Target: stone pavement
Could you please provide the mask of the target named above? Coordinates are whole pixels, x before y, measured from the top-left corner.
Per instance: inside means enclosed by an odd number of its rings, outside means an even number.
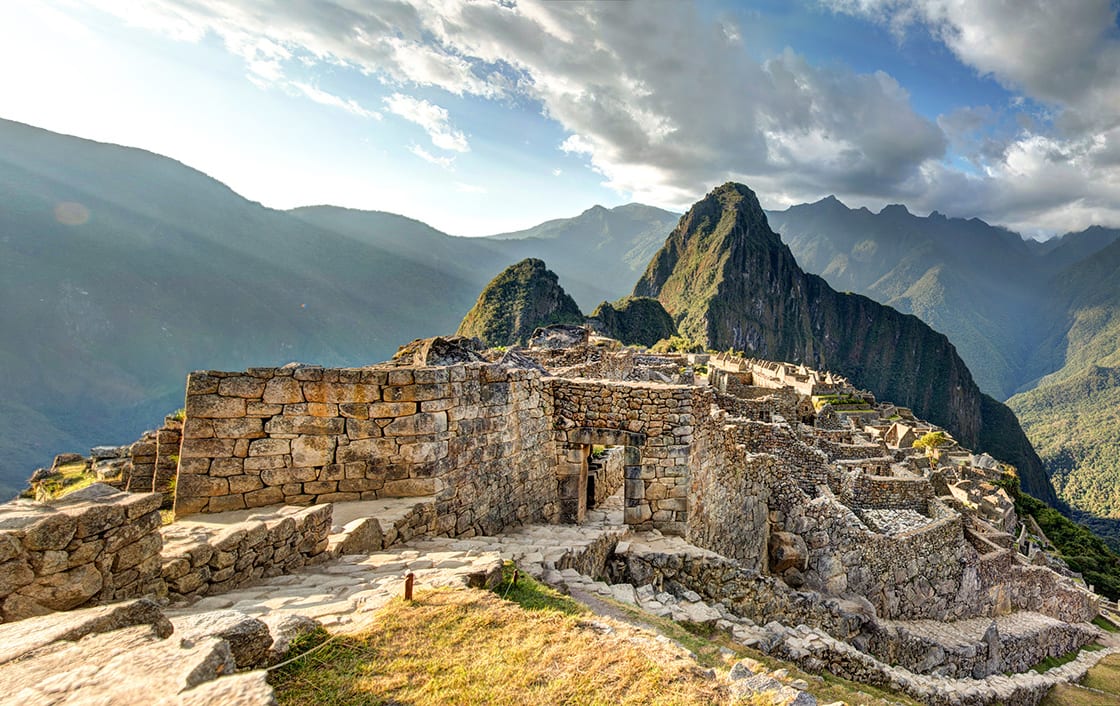
[[[500,583],[503,561],[510,560],[535,577],[542,578],[545,572],[576,567],[594,574],[626,530],[621,521],[621,500],[616,498],[604,503],[604,509],[590,511],[587,522],[580,526],[530,525],[496,537],[476,537],[468,539],[431,538],[419,539],[365,555],[341,555],[337,560],[286,575],[265,579],[252,586],[205,598],[187,606],[172,606],[165,611],[170,618],[228,608],[250,615],[304,615],[321,621],[328,630],[341,633],[362,627],[363,616],[403,594],[406,573],[415,574],[415,590],[456,585],[487,587]],[[409,501],[384,503],[387,513],[376,518],[389,527],[395,520],[409,516],[416,499]],[[360,519],[357,514],[379,510],[376,502],[353,508],[339,502],[340,514],[334,526]]]

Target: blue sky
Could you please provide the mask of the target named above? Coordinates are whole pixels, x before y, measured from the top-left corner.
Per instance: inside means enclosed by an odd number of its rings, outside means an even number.
[[[729,178],[745,182],[773,209],[836,194],[852,207],[904,202],[914,211],[983,218],[1034,236],[1080,229],[1094,223],[1120,226],[1120,32],[1113,0],[1058,3],[1039,0],[831,0],[732,2],[554,2],[195,0],[7,0],[0,5],[0,116],[70,134],[152,150],[203,170],[249,198],[277,208],[323,203],[403,213],[454,234],[477,235],[517,229],[600,205],[637,201],[679,210]]]

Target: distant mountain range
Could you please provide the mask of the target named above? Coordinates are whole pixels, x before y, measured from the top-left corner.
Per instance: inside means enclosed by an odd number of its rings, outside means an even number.
[[[0,332],[0,358],[6,369],[0,392],[0,491],[11,491],[55,452],[129,441],[181,402],[185,372],[198,368],[240,368],[299,360],[351,366],[384,360],[400,345],[416,337],[453,332],[486,283],[508,266],[527,257],[542,259],[585,312],[630,293],[681,216],[641,204],[590,209],[573,218],[550,221],[524,231],[473,239],[453,237],[404,216],[319,205],[280,212],[246,200],[222,184],[176,161],[137,149],[101,144],[0,120]],[[980,221],[916,216],[897,205],[876,214],[829,199],[766,214],[804,271],[819,273],[834,290],[855,292],[918,317],[947,335],[983,391],[1015,408],[1064,496],[1102,513],[1120,512],[1120,461],[1116,456],[1118,386],[1120,231],[1097,228],[1038,243]]]

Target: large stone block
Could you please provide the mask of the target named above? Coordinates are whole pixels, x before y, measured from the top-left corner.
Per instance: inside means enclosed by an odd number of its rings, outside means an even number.
[[[345,428],[345,419],[332,417],[319,417],[307,415],[287,415],[280,417],[276,417],[268,421],[265,425],[265,431],[269,434],[324,435],[339,435],[343,433]]]
[[[304,401],[302,386],[298,380],[288,377],[276,377],[266,383],[262,396],[262,402],[270,404],[286,404],[299,403]]]
[[[291,441],[291,453],[294,466],[321,466],[333,463],[335,452],[336,438],[329,436],[302,436]]]
[[[245,398],[260,399],[265,387],[265,380],[253,377],[239,376],[241,377],[229,377],[221,380],[218,387],[218,394],[227,397],[238,397]]]
[[[426,434],[441,433],[447,431],[447,416],[445,412],[435,412],[433,413],[420,413],[394,419],[384,430],[385,436],[412,436]]]
[[[203,418],[233,418],[246,416],[246,402],[244,398],[224,397],[217,395],[188,395],[186,403],[186,413],[188,418],[194,417]]]
[[[249,446],[249,457],[266,456],[273,456],[286,455],[291,453],[291,444],[289,440],[285,439],[276,439],[267,438],[252,441]]]

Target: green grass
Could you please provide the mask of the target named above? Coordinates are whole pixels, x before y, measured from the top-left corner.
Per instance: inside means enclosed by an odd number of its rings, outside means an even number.
[[[503,568],[503,580],[493,591],[502,598],[517,604],[527,610],[546,610],[571,615],[582,615],[589,612],[587,607],[549,587],[536,581],[530,575],[518,571],[512,562],[506,562]]]
[[[1092,624],[1107,632],[1120,632],[1120,628],[1107,619],[1102,616],[1097,616],[1092,620]]]
[[[324,635],[313,636],[298,647],[306,650],[303,657],[274,671],[268,676],[281,706],[354,706],[372,704],[411,704],[418,706],[465,704],[697,704],[727,703],[726,694],[690,660],[623,625],[594,621],[553,609],[526,609],[489,591],[444,589],[421,593],[411,603],[396,599],[377,611],[367,631],[322,642]]]
[[[1071,662],[1079,656],[1082,651],[1092,652],[1104,649],[1102,645],[1093,643],[1059,656],[1047,657],[1030,668],[1041,674],[1052,669],[1059,667]]]

